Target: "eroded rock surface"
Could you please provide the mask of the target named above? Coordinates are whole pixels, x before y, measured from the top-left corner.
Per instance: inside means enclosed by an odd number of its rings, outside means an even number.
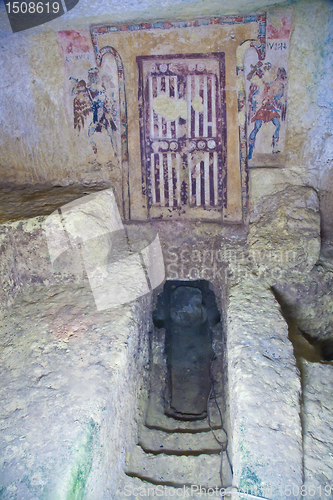
[[[288,327],[279,310],[279,306],[273,295],[257,278],[254,277],[230,288],[228,316],[228,367],[230,410],[230,426],[232,430],[232,452],[234,467],[233,484],[238,486],[242,492],[251,491],[256,495],[272,499],[281,498],[280,493],[285,484],[293,484],[300,488],[302,483],[302,436],[300,414],[300,397],[301,385],[291,342],[288,338]]]
[[[302,360],[303,382],[303,432],[304,454],[304,475],[305,485],[307,489],[304,498],[308,499],[313,498],[329,498],[333,492],[332,484],[333,470],[333,399],[332,394],[333,368],[333,364],[311,363]]]
[[[143,387],[143,379],[138,373],[144,374],[148,359],[147,334],[151,315],[148,298],[119,309],[97,312],[90,287],[73,285],[36,288],[21,296],[2,319],[0,329],[2,354],[1,389],[2,439],[1,446],[1,499],[22,498],[28,500],[38,498],[58,499],[63,498],[80,498],[85,491],[85,497],[94,500],[106,494],[111,498],[116,487],[118,476],[124,465],[126,450],[137,441],[135,420],[139,394]]]
[[[300,275],[310,271],[318,259],[320,251],[320,220],[318,195],[313,189],[302,186],[290,186],[263,199],[256,205],[251,213],[248,240],[249,251],[253,264],[252,268],[255,273],[269,279],[271,283],[293,274]]]

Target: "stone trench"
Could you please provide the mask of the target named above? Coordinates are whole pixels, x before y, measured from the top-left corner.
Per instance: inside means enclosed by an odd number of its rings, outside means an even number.
[[[83,268],[74,274],[65,266],[56,273],[51,269],[45,231],[46,215],[4,223],[0,226],[3,255],[1,272],[5,280],[1,326],[3,362],[1,398],[4,410],[1,498],[33,499],[38,498],[132,498],[147,496],[197,498],[246,493],[255,497],[275,499],[287,496],[289,489],[311,488],[326,492],[332,472],[331,453],[330,433],[333,424],[330,376],[332,369],[330,343],[332,291],[330,274],[323,260],[314,266],[320,248],[318,203],[313,190],[305,188],[298,195],[298,213],[285,220],[295,225],[287,240],[278,242],[282,253],[292,248],[299,255],[292,268],[280,266],[279,280],[272,285],[271,271],[259,257],[269,227],[273,234],[275,221],[266,206],[265,215],[253,220],[247,235],[239,225],[221,229],[218,224],[192,223],[190,237],[187,224],[150,223],[159,235],[165,259],[166,279],[156,290],[124,305],[98,312],[88,278]],[[203,346],[194,352],[194,367],[185,357],[194,344],[177,345],[170,356],[170,330],[179,339],[195,327],[191,316],[208,325],[208,355],[204,355]],[[170,366],[170,359],[185,359],[185,370],[196,374],[195,364],[199,358],[211,359],[211,374],[199,397],[191,393],[196,380],[186,385],[186,376]],[[276,200],[274,210],[296,196],[295,190],[286,190]],[[313,254],[301,252],[308,237]],[[192,274],[194,263],[197,270],[196,280],[181,279]],[[177,375],[170,396],[172,369]],[[204,367],[196,379],[203,380],[207,371]],[[256,251],[249,249],[251,241],[255,241]],[[185,299],[178,291],[186,288]],[[204,246],[209,237],[210,247]],[[184,381],[177,385],[177,377]]]
[[[68,11],[41,24],[32,16],[17,21],[0,7],[0,225],[0,421],[0,500],[137,500],[141,498],[303,500],[333,500],[333,89],[333,8],[331,0],[212,0],[208,2],[167,0],[100,0],[61,1]]]

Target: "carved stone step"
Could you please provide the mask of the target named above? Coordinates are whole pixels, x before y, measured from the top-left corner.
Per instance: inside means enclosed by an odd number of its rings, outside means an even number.
[[[221,483],[220,475],[221,459],[219,454],[208,455],[204,454],[196,456],[180,456],[161,454],[155,455],[145,453],[140,446],[136,446],[127,456],[126,463],[126,475],[133,476],[156,484],[178,487],[185,485],[196,485],[208,488],[220,487]]]
[[[136,500],[139,498],[155,498],[161,500],[169,500],[172,498],[179,500],[202,500],[207,499],[211,500],[220,498],[220,492],[230,491],[231,487],[224,486],[222,490],[218,486],[213,493],[211,489],[206,489],[199,485],[185,485],[181,487],[174,487],[167,485],[157,485],[135,477],[122,476],[116,495],[117,500]],[[227,496],[228,500],[232,497]]]
[[[215,439],[211,431],[196,433],[167,433],[162,431],[150,429],[141,426],[139,433],[139,444],[145,452],[156,454],[161,453],[180,455],[181,454],[190,454],[188,455],[200,454],[221,453],[222,447]],[[224,445],[226,440],[224,432],[220,430],[216,430],[214,433],[218,440]]]
[[[146,427],[168,432],[182,432],[186,431],[199,432],[207,432],[211,430],[208,422],[208,417],[202,420],[188,421],[177,420],[169,417],[164,414],[164,403],[160,389],[159,392],[152,391],[150,392],[148,408],[146,418]],[[214,401],[210,401],[209,404],[210,419],[212,428],[216,430],[221,428],[221,421],[220,416]]]

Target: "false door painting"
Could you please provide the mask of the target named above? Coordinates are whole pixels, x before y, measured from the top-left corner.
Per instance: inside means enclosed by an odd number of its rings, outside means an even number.
[[[142,179],[144,192],[147,198],[148,213],[151,218],[161,218],[180,217],[220,219],[222,210],[227,201],[226,184],[226,130],[224,53],[137,57],[139,68],[139,95],[141,138]]]

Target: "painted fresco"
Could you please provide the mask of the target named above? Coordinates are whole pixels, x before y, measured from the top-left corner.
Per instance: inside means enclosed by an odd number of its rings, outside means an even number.
[[[114,99],[111,101],[108,96],[105,83],[101,79],[99,75],[99,71],[96,67],[88,70],[88,74],[87,83],[84,79],[79,80],[75,78],[71,77],[71,81],[75,81],[76,83],[72,90],[72,94],[75,96],[73,102],[74,128],[79,132],[85,127],[85,122],[89,123],[88,128],[88,134],[94,153],[97,154],[97,146],[94,137],[96,133],[102,133],[104,130],[109,137],[112,145],[116,147],[116,138],[114,133],[117,129],[115,122],[117,113]]]
[[[66,104],[68,118],[72,123],[74,134],[74,140],[79,150],[83,149],[90,158],[103,162],[109,161],[115,164],[119,164],[120,148],[119,119],[119,100],[117,66],[112,54],[104,58],[103,65],[97,69],[89,31],[78,31],[60,31],[58,35],[65,62],[65,82]]]
[[[170,21],[123,25],[100,25],[91,27],[91,36],[95,51],[97,67],[102,61],[105,53],[110,52],[118,55],[118,71],[123,81],[119,88],[124,90],[126,81],[127,111],[127,131],[123,126],[122,137],[128,135],[128,171],[131,217],[141,220],[157,218],[166,220],[184,218],[232,221],[241,221],[244,213],[242,203],[246,203],[247,185],[243,172],[248,167],[240,159],[242,143],[246,144],[246,135],[240,135],[237,108],[238,93],[236,83],[235,58],[237,47],[246,40],[255,40],[261,52],[265,53],[266,14],[254,15],[223,16],[182,21]],[[124,96],[120,99],[121,109],[125,101]],[[225,72],[224,68],[235,68]],[[139,94],[139,102],[134,101]],[[127,151],[124,144],[122,151]]]
[[[138,219],[157,218],[167,219],[182,217],[237,221],[247,216],[248,194],[248,166],[283,166],[287,118],[288,55],[291,20],[287,13],[270,16],[262,13],[258,15],[224,16],[191,20],[111,26],[107,25],[91,26],[91,35],[98,68],[103,67],[105,54],[113,54],[118,68],[122,163],[128,162],[129,206]],[[125,81],[128,105],[126,110]],[[220,46],[223,38],[223,55]]]
[[[158,217],[164,211],[177,211],[182,213],[187,206],[199,210],[221,210],[226,189],[225,148],[225,131],[226,127],[224,85],[224,54],[161,56],[137,57],[140,73],[141,119],[142,161],[146,167],[148,204],[151,216]]]
[[[291,29],[291,20],[289,16],[280,14],[273,17],[267,16],[266,51],[264,58],[260,58],[260,53],[253,47],[247,50],[244,57],[244,72],[246,92],[246,111],[247,151],[249,166],[273,166],[284,165],[285,161],[284,151],[286,134],[288,67],[289,38]]]

